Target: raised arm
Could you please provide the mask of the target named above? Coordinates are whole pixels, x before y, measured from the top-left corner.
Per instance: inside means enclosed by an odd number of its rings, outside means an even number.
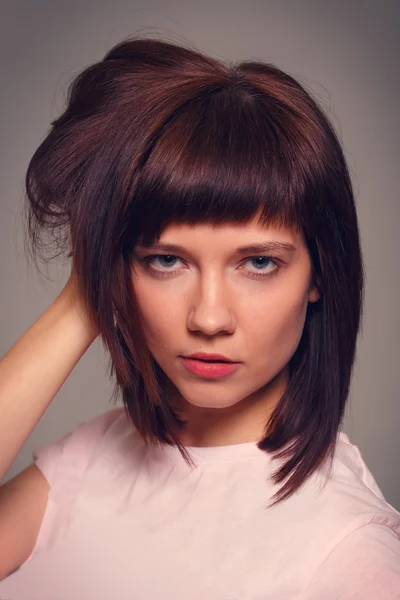
[[[3,481],[15,458],[73,368],[97,336],[98,332],[88,317],[72,275],[67,284],[56,299],[14,345],[0,361],[0,476]],[[45,510],[49,488],[46,480],[34,463],[0,487],[0,582],[23,563],[33,550]]]

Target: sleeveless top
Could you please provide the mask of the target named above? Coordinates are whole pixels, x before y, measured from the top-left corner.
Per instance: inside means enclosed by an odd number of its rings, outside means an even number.
[[[84,423],[57,441],[45,444],[34,450],[33,459],[50,484],[47,504],[35,547],[25,563],[0,583],[1,600],[196,600],[400,600],[400,513],[386,501],[358,449],[342,431],[338,433],[333,464],[328,477],[322,468],[312,475],[300,489],[284,502],[268,508],[273,495],[279,488],[269,478],[281,463],[257,448],[256,442],[216,447],[187,447],[197,466],[191,470],[176,447],[147,447],[122,408],[112,409]]]

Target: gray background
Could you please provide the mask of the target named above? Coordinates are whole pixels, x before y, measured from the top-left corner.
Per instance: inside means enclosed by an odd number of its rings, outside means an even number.
[[[329,112],[342,140],[354,181],[366,270],[366,296],[364,321],[343,429],[357,446],[389,503],[400,510],[400,487],[398,473],[400,454],[399,416],[399,311],[400,301],[399,269],[398,128],[398,40],[400,3],[396,1],[296,0],[232,2],[140,1],[30,1],[0,2],[1,86],[1,121],[0,320],[0,354],[4,354],[40,315],[62,289],[69,272],[67,264],[58,263],[51,266],[48,280],[40,279],[36,271],[28,267],[22,239],[21,210],[24,177],[28,161],[48,130],[50,123],[63,109],[67,84],[87,65],[101,59],[112,46],[131,33],[159,37],[178,42],[186,40],[215,57],[232,60],[258,58],[275,64],[295,77],[309,89]],[[107,376],[107,359],[97,339],[75,368],[27,441],[7,475],[7,480],[30,463],[33,448],[48,441],[57,439],[80,423],[110,408],[112,385]]]

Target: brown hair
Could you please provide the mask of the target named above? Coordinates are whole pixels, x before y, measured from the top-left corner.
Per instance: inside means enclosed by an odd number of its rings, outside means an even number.
[[[258,444],[262,450],[288,459],[272,477],[276,484],[288,479],[274,497],[276,505],[294,493],[327,457],[333,458],[337,435],[347,399],[362,309],[363,268],[353,190],[341,145],[327,116],[301,84],[273,65],[254,60],[232,64],[219,61],[195,49],[164,41],[140,38],[126,40],[111,49],[101,61],[85,69],[70,83],[66,110],[56,120],[30,161],[26,177],[28,234],[34,256],[45,256],[44,230],[50,231],[55,257],[65,252],[73,261],[85,301],[110,355],[111,374],[116,376],[115,392],[121,390],[125,409],[144,441],[154,444],[175,444],[189,465],[194,463],[177,436],[184,426],[163,395],[163,372],[151,356],[145,341],[142,323],[132,286],[131,257],[137,240],[153,241],[169,223],[245,223],[262,210],[262,221],[299,229],[304,234],[322,297],[315,303],[309,303],[302,338],[290,362],[290,381],[268,424],[268,433]]]

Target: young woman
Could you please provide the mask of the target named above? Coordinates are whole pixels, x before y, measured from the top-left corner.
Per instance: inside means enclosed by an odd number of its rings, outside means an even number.
[[[226,65],[194,49],[159,40],[135,39],[124,41],[73,80],[66,108],[34,155],[27,170],[28,230],[36,258],[44,249],[42,232],[73,260],[71,276],[63,292],[0,361],[0,471],[3,479],[24,443],[81,356],[99,334],[105,345],[123,403],[35,451],[33,464],[0,488],[0,595],[2,599],[81,600],[181,598],[187,600],[284,600],[400,599],[400,515],[383,496],[356,446],[339,430],[346,405],[362,310],[363,272],[357,219],[351,183],[341,146],[327,117],[299,82],[272,65],[257,60]]]

